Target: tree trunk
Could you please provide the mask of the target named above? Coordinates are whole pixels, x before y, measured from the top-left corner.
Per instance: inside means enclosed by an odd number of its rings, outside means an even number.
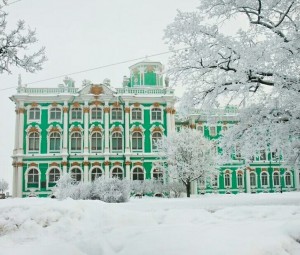
[[[191,182],[189,181],[187,181],[186,186],[187,197],[190,197],[191,193]]]

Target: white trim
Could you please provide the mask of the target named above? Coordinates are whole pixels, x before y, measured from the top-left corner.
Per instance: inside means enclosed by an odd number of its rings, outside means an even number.
[[[69,110],[69,123],[78,122],[82,123],[83,121],[83,114],[84,116],[83,109],[83,105],[79,105],[79,107],[76,107],[72,105]],[[74,109],[77,108],[81,109],[81,119],[72,119],[72,113],[73,109]]]
[[[36,191],[41,189],[41,184],[40,186],[41,180],[41,172],[39,168],[35,166],[33,166],[28,168],[27,168],[24,174],[25,178],[25,191]],[[38,170],[39,175],[38,180],[38,187],[36,188],[29,188],[28,185],[28,172],[33,169],[34,169]]]
[[[48,123],[57,122],[61,124],[62,124],[63,114],[63,106],[58,104],[55,106],[54,106],[50,104],[47,108],[48,112]],[[55,108],[59,108],[61,112],[61,117],[58,121],[58,119],[51,119],[51,110]]]
[[[71,167],[70,167],[68,172],[72,175],[72,170],[78,168],[81,172],[81,178],[80,182],[83,182],[84,180],[84,172],[82,168],[83,167],[77,166],[73,166]]]
[[[58,166],[52,166],[48,168],[46,172],[46,188],[47,190],[50,189],[53,187],[50,188],[49,185],[49,172],[53,169],[58,169],[60,173],[60,178],[62,175],[62,169]]]
[[[104,107],[101,105],[95,106],[97,105],[91,105],[90,108],[90,114],[89,119],[90,123],[99,122],[99,123],[103,123],[104,119]],[[98,119],[94,120],[92,118],[92,109],[94,109],[95,108],[100,108],[101,110],[101,120]]]
[[[130,106],[130,121],[131,125],[133,123],[139,122],[138,123],[144,124],[144,107],[141,103],[139,106],[134,106],[134,104],[133,104],[131,105]],[[141,120],[132,120],[132,111],[134,108],[138,108],[141,109]]]
[[[130,176],[131,178],[129,179],[133,180],[133,171],[137,168],[139,168],[143,170],[144,174],[144,179],[143,180],[147,179],[146,178],[146,172],[144,167],[142,166],[135,166],[131,169]]]
[[[236,172],[236,184],[238,189],[241,189],[245,187],[244,177],[245,179],[244,171],[240,169],[237,169]],[[241,174],[242,176],[242,185],[238,185],[238,175]],[[242,173],[238,173],[241,172],[242,171]]]
[[[270,182],[269,177],[270,177],[268,172],[266,171],[261,171],[260,176],[260,178],[261,188],[266,189],[264,188],[269,188],[270,186]],[[267,183],[268,181],[267,185],[263,185],[262,182],[262,174],[265,173],[267,174]]]
[[[116,122],[123,123],[124,121],[124,110],[122,105],[116,106],[111,105],[110,108],[110,123],[114,123]],[[122,117],[121,120],[113,120],[112,117],[112,110],[115,108],[120,108],[121,110]]]
[[[162,123],[163,125],[164,121],[164,107],[160,105],[161,106],[154,107],[156,106],[151,105],[150,108],[150,124],[158,122],[158,123]],[[152,117],[152,109],[153,109],[156,108],[161,109],[161,120],[153,120]]]
[[[294,182],[293,181],[293,175],[291,171],[290,170],[286,170],[284,174],[284,183],[286,188],[291,188],[292,187]],[[286,184],[286,174],[289,173],[290,174],[290,178],[291,184],[289,185]]]
[[[278,167],[279,171],[275,171],[273,170],[277,168],[273,168],[272,179],[272,183],[273,187],[277,188],[281,186],[281,177],[280,170]],[[275,185],[275,178],[274,177],[275,173],[277,173],[279,178],[279,184],[277,185]]]
[[[122,179],[125,179],[124,169],[123,166],[119,165],[115,165],[117,166],[113,166],[110,170],[109,173],[109,177],[112,178],[112,171],[117,168],[120,168],[122,171]]]
[[[101,177],[104,177],[105,176],[105,172],[103,168],[99,165],[100,166],[94,166],[89,169],[88,179],[91,183],[92,181],[92,171],[97,168],[99,168],[102,172]]]
[[[250,171],[250,175],[249,173],[250,178],[249,181],[250,183],[249,183],[251,190],[254,189],[256,189],[258,186],[258,179],[256,171]],[[255,186],[251,185],[251,173],[252,174],[256,175],[255,176]]]
[[[42,113],[42,107],[40,105],[34,106],[28,105],[25,107],[27,114],[27,123],[32,123],[34,122],[39,124],[41,123]],[[37,119],[31,119],[29,118],[30,114],[30,110],[35,108],[38,108],[40,111],[40,115],[39,117],[41,118]]]

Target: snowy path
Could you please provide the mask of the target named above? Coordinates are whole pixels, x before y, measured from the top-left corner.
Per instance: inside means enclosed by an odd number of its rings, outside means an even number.
[[[247,254],[251,255],[272,254],[300,254],[300,192],[282,194],[232,195],[209,195],[188,199],[169,199],[153,198],[133,199],[127,204],[108,204],[98,201],[77,201],[69,200],[61,201],[46,199],[9,199],[0,201],[0,255],[41,255],[55,254],[70,255],[85,255],[118,254],[122,255],[183,254]]]

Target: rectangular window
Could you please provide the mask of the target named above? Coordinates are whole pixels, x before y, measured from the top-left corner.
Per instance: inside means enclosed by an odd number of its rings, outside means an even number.
[[[211,127],[210,127],[209,131],[210,129],[210,136],[216,136],[216,128],[217,127],[213,126]]]

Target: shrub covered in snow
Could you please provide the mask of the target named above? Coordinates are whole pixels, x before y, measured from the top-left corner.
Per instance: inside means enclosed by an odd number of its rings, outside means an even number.
[[[0,181],[0,192],[3,193],[7,190],[9,186],[7,182],[3,179],[1,180]]]

